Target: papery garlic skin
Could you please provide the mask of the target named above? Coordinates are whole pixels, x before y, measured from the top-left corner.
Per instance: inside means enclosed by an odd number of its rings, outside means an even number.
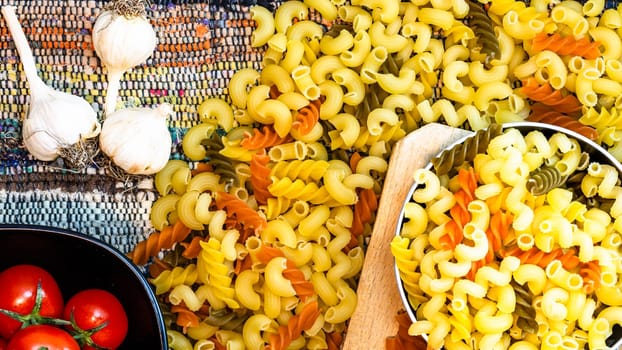
[[[102,62],[108,69],[125,71],[145,62],[152,54],[156,46],[156,34],[148,19],[141,17],[127,17],[117,14],[111,10],[107,10],[99,14],[92,30],[92,36],[94,48],[98,56]]]
[[[31,103],[27,118],[23,121],[22,130],[23,141],[28,151],[36,158],[43,161],[53,161],[59,156],[62,149],[70,147],[82,140],[94,137],[100,133],[101,127],[94,110],[85,100],[79,97],[50,89],[41,96],[31,96]]]
[[[161,170],[169,160],[172,144],[172,139],[167,124],[167,117],[173,113],[171,104],[164,103],[154,109],[148,108],[136,108],[119,110],[107,116],[103,124],[99,138],[101,151],[105,153],[119,167],[129,174],[144,175],[154,174]]]
[[[111,9],[101,12],[98,16],[92,30],[92,36],[94,48],[103,65],[107,69],[108,81],[105,110],[106,115],[114,112],[122,75],[128,70],[145,62],[153,53],[156,47],[157,39],[155,31],[149,20],[142,16],[124,16]]]
[[[68,148],[76,144],[81,140],[97,136],[101,127],[94,109],[85,99],[68,93],[56,90],[46,85],[39,77],[31,48],[15,12],[16,6],[6,5],[0,9],[17,49],[30,90],[29,112],[22,125],[22,133],[23,141],[30,154],[38,160],[47,161],[55,160],[60,154],[63,148]]]

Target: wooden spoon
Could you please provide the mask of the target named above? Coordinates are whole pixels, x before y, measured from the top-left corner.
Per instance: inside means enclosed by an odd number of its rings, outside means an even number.
[[[459,139],[472,133],[468,131],[432,122],[410,133],[396,144],[391,155],[375,221],[357,291],[358,305],[349,323],[343,349],[348,350],[368,349],[381,350],[385,348],[385,338],[396,335],[398,326],[395,317],[400,309],[404,308],[399,294],[394,271],[394,260],[391,254],[389,244],[395,235],[398,218],[405,198],[414,181],[412,177],[414,170],[424,167],[441,151]]]

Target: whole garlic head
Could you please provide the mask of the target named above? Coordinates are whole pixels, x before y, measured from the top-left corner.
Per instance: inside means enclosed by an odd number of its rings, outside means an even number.
[[[145,13],[145,0],[126,0],[122,1],[113,1],[109,4],[108,9],[99,14],[92,30],[93,45],[96,53],[107,71],[107,83],[105,107],[105,116],[115,111],[121,79],[124,73],[130,69],[145,62],[153,53],[156,47],[157,41],[156,33]]]
[[[106,10],[99,15],[92,30],[92,35],[94,48],[103,65],[110,71],[117,71],[124,72],[131,68],[143,63],[152,55],[157,43],[157,38],[154,30],[148,19],[142,16],[127,16],[121,15],[112,10]]]
[[[47,88],[45,94],[33,95],[28,116],[23,122],[22,131],[23,140],[27,149],[35,158],[45,161],[53,161],[59,156],[62,149],[70,147],[82,140],[97,136],[100,131],[101,127],[94,110],[89,103],[79,97]]]
[[[107,116],[103,123],[99,138],[100,148],[114,163],[129,174],[150,175],[155,173],[162,169],[169,160],[172,144],[172,139],[167,124],[167,117],[173,113],[172,105],[164,103],[155,108],[141,108],[121,109]]]
[[[48,86],[38,75],[37,69],[32,51],[16,13],[16,6],[6,5],[0,8],[3,17],[15,43],[30,90],[30,97],[29,112],[22,125],[22,133],[23,141],[28,151],[38,160],[47,161],[55,160],[65,148],[69,149],[80,141],[97,136],[101,127],[94,109],[85,99],[68,93],[56,90]]]

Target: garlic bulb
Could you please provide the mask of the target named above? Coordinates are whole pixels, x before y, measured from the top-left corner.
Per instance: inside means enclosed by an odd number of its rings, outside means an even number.
[[[172,106],[164,102],[155,109],[144,108],[121,109],[107,116],[104,121],[99,139],[100,143],[100,149],[118,166],[129,174],[151,175],[162,169],[169,159],[172,145],[172,139],[167,126],[167,117],[172,114]]]
[[[20,57],[30,90],[30,99],[29,112],[23,123],[22,130],[23,141],[28,151],[37,159],[45,161],[55,160],[63,150],[72,147],[82,140],[94,137],[99,134],[101,126],[91,105],[83,98],[53,89],[45,84],[38,75],[33,54],[22,28],[16,15],[14,6],[3,6],[1,11],[11,34]]]
[[[102,12],[97,16],[92,32],[93,45],[96,53],[107,70],[108,85],[106,94],[105,115],[115,112],[121,78],[126,71],[145,62],[154,52],[156,45],[156,34],[145,13],[144,0],[124,0],[122,1],[114,1]]]

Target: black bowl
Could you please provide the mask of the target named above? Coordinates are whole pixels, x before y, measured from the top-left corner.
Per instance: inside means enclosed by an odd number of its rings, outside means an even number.
[[[101,288],[113,293],[123,305],[127,314],[129,327],[127,336],[119,350],[137,349],[168,350],[166,331],[162,315],[157,303],[155,295],[145,277],[133,263],[116,249],[94,238],[82,234],[55,228],[35,226],[0,225],[0,246],[3,250],[0,260],[0,270],[19,264],[34,264],[47,270],[57,280],[65,300],[80,290],[91,288]]]

